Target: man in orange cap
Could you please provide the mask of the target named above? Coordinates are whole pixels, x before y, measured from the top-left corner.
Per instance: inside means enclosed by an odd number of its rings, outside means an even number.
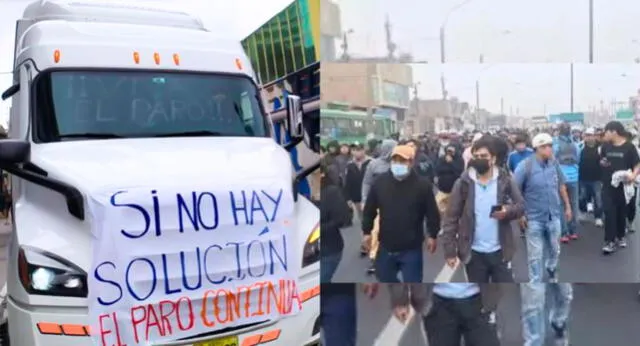
[[[412,147],[405,145],[399,145],[394,148],[391,157],[391,163],[389,171],[379,176],[372,185],[366,200],[363,212],[362,226],[363,230],[363,247],[368,248],[371,242],[371,232],[374,226],[374,219],[379,215],[379,246],[375,262],[376,274],[380,282],[399,282],[398,271],[402,274],[403,282],[422,282],[423,268],[422,244],[425,239],[424,220],[427,219],[427,227],[428,237],[426,245],[429,252],[435,252],[437,235],[440,227],[440,216],[436,202],[432,184],[425,178],[417,174],[413,168],[415,151]]]

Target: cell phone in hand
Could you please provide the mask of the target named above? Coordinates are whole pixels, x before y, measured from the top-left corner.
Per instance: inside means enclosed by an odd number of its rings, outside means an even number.
[[[491,207],[490,215],[491,215],[496,212],[501,211],[503,207],[502,205],[495,205]]]

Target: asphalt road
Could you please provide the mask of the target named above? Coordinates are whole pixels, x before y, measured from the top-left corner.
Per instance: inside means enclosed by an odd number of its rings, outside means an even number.
[[[559,281],[566,282],[597,283],[605,282],[620,283],[631,283],[640,281],[640,232],[630,234],[628,238],[629,246],[609,256],[604,256],[601,251],[605,229],[597,227],[590,221],[580,223],[579,228],[580,239],[562,246],[559,271]],[[345,245],[342,260],[333,278],[332,282],[369,282],[376,281],[375,276],[367,275],[366,270],[369,264],[368,259],[360,257],[359,250],[361,239],[360,223],[355,220],[353,226],[342,230]],[[428,254],[425,250],[424,259],[425,266],[423,282],[465,282],[464,272],[460,266],[453,270],[446,266],[440,246],[434,254]],[[512,265],[516,282],[527,282],[528,278],[526,262],[526,246],[525,239],[520,238],[519,231],[514,226],[514,233],[517,239],[517,250]],[[636,217],[634,228],[640,230],[639,221],[640,217]]]
[[[574,284],[574,297],[569,325],[571,345],[590,346],[615,345],[629,345],[640,338],[640,330],[637,325],[640,320],[640,302],[637,295],[640,284]],[[360,294],[358,301],[358,346],[381,345],[381,341],[388,345],[409,346],[427,345],[421,330],[420,319],[414,316],[406,325],[402,325],[392,315],[386,288],[382,287],[377,297],[369,299]],[[501,346],[518,346],[523,344],[520,320],[520,302],[519,285],[515,284],[508,287],[498,309],[498,326],[501,336]],[[552,338],[548,338],[547,345],[553,346]]]

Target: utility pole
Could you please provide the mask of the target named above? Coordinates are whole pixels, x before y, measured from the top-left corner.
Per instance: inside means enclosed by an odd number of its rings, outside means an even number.
[[[441,84],[442,96],[443,100],[446,100],[447,98],[447,92],[445,84],[445,80],[444,73],[442,73],[441,76]]]
[[[573,114],[574,111],[574,66],[572,62],[570,65],[570,109]]]
[[[501,108],[501,110],[500,114],[502,115],[506,114],[504,112],[504,99],[502,96],[500,101],[501,103],[500,110]]]
[[[476,110],[475,115],[476,113],[475,120],[475,125],[477,129],[479,122],[480,102],[480,91],[479,76],[476,80],[476,86],[475,84],[476,90]],[[479,62],[481,65],[484,61],[484,58],[482,54],[479,57]]]
[[[348,32],[346,31],[343,32],[343,37],[341,47],[343,51],[342,58],[342,60],[347,61],[349,60],[349,56],[348,51],[349,47],[348,42]]]
[[[392,33],[391,31],[392,27],[390,21],[388,13],[386,16],[385,25],[386,47],[387,45],[387,57],[390,62],[391,62],[395,61],[395,57],[394,54],[397,48],[396,44],[392,41]]]
[[[446,62],[445,55],[445,28],[444,23],[440,28],[439,36],[440,44],[440,59],[442,64],[444,64]]]
[[[419,107],[418,90],[419,82],[417,82],[413,84],[413,95],[414,115],[414,124],[413,128],[415,131],[416,125],[416,121],[419,125],[421,123],[420,120],[420,111]],[[424,129],[420,128],[420,131],[424,131]]]
[[[594,63],[594,0],[589,0],[589,63],[592,64]]]

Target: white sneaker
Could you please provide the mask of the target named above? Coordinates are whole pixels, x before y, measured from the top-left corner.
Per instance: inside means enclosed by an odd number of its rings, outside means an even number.
[[[578,217],[578,221],[583,222],[584,222],[588,221],[589,217],[590,216],[586,213],[579,212]]]
[[[603,223],[602,219],[595,219],[595,226],[598,227],[603,227]]]
[[[594,207],[593,203],[588,203],[587,206],[587,212],[592,213],[594,211]]]

